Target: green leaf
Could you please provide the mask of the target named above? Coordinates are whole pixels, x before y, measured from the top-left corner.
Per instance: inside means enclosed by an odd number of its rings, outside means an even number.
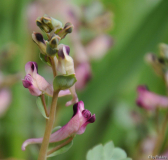
[[[69,88],[74,85],[77,80],[76,79],[75,74],[70,74],[72,75],[63,75],[57,76],[54,78],[53,85],[55,91],[58,90],[64,90]]]
[[[52,157],[66,152],[71,148],[73,144],[73,139],[72,141],[63,147],[49,155],[46,157]]]
[[[44,118],[48,119],[48,117],[46,116],[44,108],[40,97],[38,97],[36,101],[37,106],[39,110],[43,116]]]
[[[127,158],[127,155],[125,151],[121,149],[116,147],[115,149],[113,142],[111,141],[107,143],[103,146],[102,144],[96,146],[92,149],[88,151],[86,158],[88,160],[132,160],[129,158]]]
[[[50,66],[51,66],[51,63],[49,57],[47,55],[43,55],[41,52],[39,55],[40,60],[44,63]]]

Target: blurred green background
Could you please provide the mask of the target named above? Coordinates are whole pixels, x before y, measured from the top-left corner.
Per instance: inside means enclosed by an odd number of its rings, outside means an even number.
[[[165,89],[162,79],[158,78],[151,69],[144,61],[144,55],[148,52],[153,52],[158,54],[158,44],[161,42],[168,43],[168,0],[100,0],[106,9],[112,11],[114,15],[114,27],[107,33],[114,38],[114,45],[102,59],[97,61],[91,61],[93,76],[83,91],[78,93],[79,99],[85,102],[85,108],[96,114],[96,122],[88,126],[84,134],[75,136],[73,147],[67,153],[48,159],[71,160],[84,160],[86,156],[87,151],[96,145],[100,143],[104,144],[109,141],[112,140],[116,146],[123,148],[127,152],[128,156],[138,160],[138,155],[141,154],[139,147],[141,141],[150,134],[150,129],[151,125],[149,120],[143,120],[138,124],[131,114],[135,112],[141,119],[145,113],[141,108],[138,108],[135,102],[136,98],[136,88],[138,84],[147,84],[151,90],[160,94],[165,94]],[[37,159],[39,149],[38,145],[29,146],[25,152],[21,151],[21,146],[24,141],[29,138],[43,136],[45,125],[45,120],[40,114],[36,105],[36,97],[33,97],[22,85],[21,81],[12,87],[12,102],[5,116],[0,118],[0,159],[5,159],[11,157],[18,159],[24,159],[28,160]],[[47,73],[44,69],[44,64],[38,58],[38,49],[31,39],[31,34],[27,26],[27,6],[34,1],[28,0],[8,0],[0,2],[0,48],[10,42],[17,44],[18,48],[17,52],[13,57],[1,70],[5,75],[19,72],[23,72],[24,78],[24,65],[29,61],[36,61],[39,66],[39,73],[49,80],[52,76]],[[56,121],[55,125],[63,125],[68,122],[72,115],[72,107],[64,107],[66,98],[61,98],[59,102]],[[91,4],[90,0],[72,0],[72,3],[79,5]],[[56,14],[54,18],[58,18]]]

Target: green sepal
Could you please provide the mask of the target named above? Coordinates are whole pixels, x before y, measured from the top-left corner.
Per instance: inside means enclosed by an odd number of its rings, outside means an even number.
[[[50,66],[51,66],[51,64],[50,60],[48,56],[41,53],[39,55],[40,60],[44,63]]]
[[[72,141],[58,150],[47,156],[47,157],[51,157],[56,156],[62,154],[66,152],[71,148],[73,144],[73,139]],[[59,142],[59,144],[64,143],[67,139],[68,141],[68,138],[64,140]],[[70,137],[69,136],[69,138],[70,138]]]
[[[64,90],[69,88],[73,86],[77,80],[75,76],[75,74],[70,74],[72,75],[60,75],[55,77],[53,82],[53,86],[55,91]]]
[[[55,56],[58,51],[56,48],[52,48],[49,43],[50,42],[46,42],[46,52],[48,56]]]
[[[40,97],[38,97],[36,101],[37,106],[39,110],[43,116],[44,118],[49,119],[46,115],[45,112],[42,102]]]

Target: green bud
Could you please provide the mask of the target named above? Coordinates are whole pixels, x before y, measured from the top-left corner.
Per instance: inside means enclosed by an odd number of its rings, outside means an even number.
[[[57,48],[58,45],[60,40],[60,37],[56,35],[54,35],[49,42],[49,43],[52,49],[53,48]]]
[[[165,73],[166,68],[165,61],[163,58],[159,58],[153,54],[150,53],[146,55],[145,58],[145,59],[147,62],[148,63],[151,65],[154,70],[156,74],[163,77]]]
[[[36,21],[37,26],[43,31],[47,33],[51,32],[51,30],[47,25],[43,23],[42,18],[38,17]]]
[[[33,32],[32,37],[33,41],[37,44],[39,48],[41,53],[45,55],[46,53],[46,43],[41,33],[39,33]]]
[[[67,33],[71,33],[73,29],[73,25],[69,22],[67,22],[64,27],[64,28]]]
[[[58,29],[62,29],[62,23],[60,21],[46,15],[45,14],[42,18],[42,22],[50,28],[50,31],[54,30],[54,32],[58,30]]]
[[[46,52],[48,56],[55,56],[58,51],[57,48],[52,48],[49,42],[46,42]]]
[[[58,31],[60,32],[55,32],[60,38],[61,36],[61,39],[65,38],[66,35],[72,32],[73,28],[73,25],[71,23],[67,22],[62,30]]]
[[[159,45],[160,50],[160,54],[164,59],[165,57],[168,61],[168,45],[163,43],[162,43],[160,44]]]
[[[69,88],[73,86],[77,80],[76,79],[75,74],[70,74],[72,75],[64,75],[56,76],[54,79],[53,83],[54,91],[64,90]]]

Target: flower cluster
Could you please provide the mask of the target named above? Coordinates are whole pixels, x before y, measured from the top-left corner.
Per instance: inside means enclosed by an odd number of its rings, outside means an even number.
[[[70,47],[63,44],[59,44],[62,39],[66,37],[67,34],[71,33],[73,29],[73,25],[68,22],[63,26],[61,22],[51,17],[44,15],[43,17],[39,17],[36,21],[37,26],[43,31],[47,34],[48,40],[44,40],[43,35],[40,33],[33,32],[32,37],[33,41],[38,45],[40,52],[40,59],[52,68],[54,77],[53,85],[47,82],[42,76],[38,74],[38,67],[36,62],[29,61],[25,66],[26,75],[22,81],[24,87],[29,89],[30,93],[35,96],[41,97],[41,101],[42,101],[46,116],[45,117],[47,121],[46,129],[45,134],[43,138],[37,138],[29,139],[24,142],[22,146],[22,150],[25,150],[25,147],[29,144],[38,143],[42,143],[41,150],[40,149],[39,159],[41,159],[40,157],[46,158],[46,150],[48,147],[49,143],[59,142],[71,137],[73,139],[76,134],[81,134],[85,132],[86,127],[89,123],[93,123],[95,120],[95,114],[91,115],[90,111],[84,109],[84,104],[82,101],[78,102],[78,97],[76,93],[75,86],[76,79],[73,59],[70,55]],[[71,94],[72,96],[72,100],[68,101],[65,106],[73,105],[74,114],[68,123],[57,131],[51,134],[55,118],[55,114],[57,101],[57,97],[65,96]],[[50,109],[50,113],[48,113],[45,102],[45,95],[52,97],[52,101]]]
[[[104,32],[112,28],[113,24],[113,15],[111,11],[106,11],[103,6],[103,4],[97,1],[92,3],[87,6],[78,6],[67,0],[50,0],[46,2],[36,1],[31,3],[27,10],[28,20],[28,25],[31,32],[36,29],[35,22],[34,24],[35,19],[34,18],[38,16],[47,12],[49,15],[54,16],[56,15],[66,22],[69,21],[73,23],[74,27],[72,34],[70,34],[70,41],[73,47],[74,55],[73,54],[74,59],[76,78],[77,78],[76,87],[77,90],[81,90],[85,88],[86,85],[92,76],[92,72],[91,68],[90,61],[97,60],[101,58],[106,54],[113,44],[113,40],[111,36],[109,36]],[[48,31],[52,30],[45,25],[42,29]],[[58,28],[63,24],[58,23]],[[45,45],[41,43],[42,46],[46,46]],[[41,21],[40,24],[41,26]]]

